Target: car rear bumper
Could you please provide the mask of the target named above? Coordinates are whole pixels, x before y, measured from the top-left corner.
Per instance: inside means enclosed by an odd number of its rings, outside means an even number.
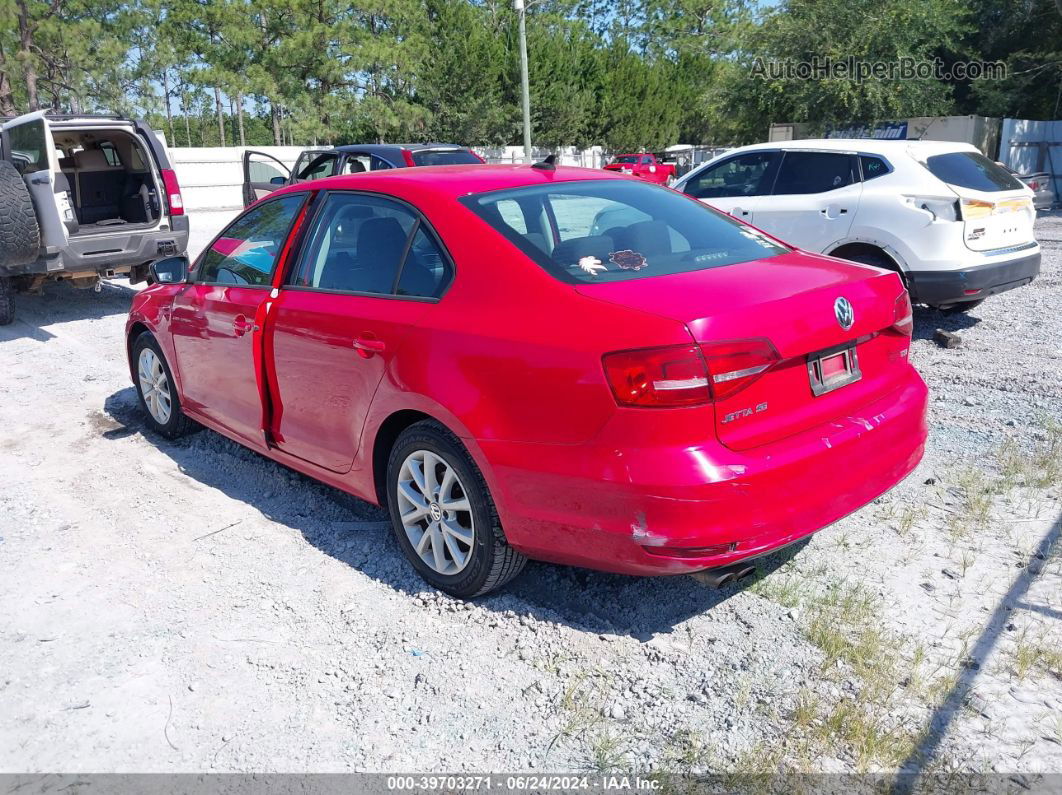
[[[734,452],[713,439],[695,444],[618,449],[613,445],[539,445],[505,442],[478,442],[491,465],[503,525],[510,543],[533,558],[630,574],[686,573],[720,567],[762,555],[803,538],[872,501],[904,478],[920,461],[925,446],[927,389],[913,367],[903,385],[851,416],[748,451]]]
[[[938,306],[977,300],[1028,284],[1040,273],[1041,255],[1038,246],[1034,253],[1000,261],[954,270],[928,271],[910,271],[907,275],[913,300],[922,303]]]

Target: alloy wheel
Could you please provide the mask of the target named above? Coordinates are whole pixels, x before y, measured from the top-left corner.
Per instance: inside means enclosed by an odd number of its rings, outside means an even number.
[[[456,470],[439,455],[428,450],[418,450],[407,456],[400,469],[396,486],[398,510],[405,533],[414,551],[423,563],[439,574],[454,575],[465,569],[472,559],[475,530],[470,501],[466,490]]]
[[[138,359],[138,376],[142,397],[149,413],[158,424],[165,425],[169,422],[172,410],[172,401],[169,382],[161,358],[150,348],[144,348],[141,352]]]

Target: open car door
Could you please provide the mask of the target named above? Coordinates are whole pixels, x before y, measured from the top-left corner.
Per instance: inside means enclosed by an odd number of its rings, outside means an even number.
[[[260,151],[246,150],[243,157],[243,198],[245,207],[250,205],[272,192],[289,183],[290,171],[280,160],[273,156]]]
[[[42,249],[53,254],[66,247],[70,235],[78,230],[78,223],[70,199],[70,185],[67,177],[60,169],[59,156],[54,144],[49,123],[42,110],[14,118],[0,127],[3,157],[14,165],[26,183],[39,224]]]

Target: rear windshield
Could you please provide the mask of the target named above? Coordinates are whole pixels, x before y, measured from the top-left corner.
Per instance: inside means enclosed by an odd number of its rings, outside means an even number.
[[[638,155],[624,155],[620,156],[617,156],[614,161],[615,163],[632,164],[637,163],[638,159]]]
[[[985,192],[995,192],[1021,189],[1023,184],[1005,169],[978,152],[957,152],[928,157],[926,165],[937,178],[950,185]]]
[[[571,283],[586,283],[624,281],[730,265],[782,254],[787,250],[761,233],[690,198],[658,186],[637,181],[587,180],[517,188],[468,196],[461,201],[556,278]]]
[[[411,152],[414,164],[418,166],[451,165],[478,164],[483,162],[469,150],[458,149],[456,150],[424,150]]]

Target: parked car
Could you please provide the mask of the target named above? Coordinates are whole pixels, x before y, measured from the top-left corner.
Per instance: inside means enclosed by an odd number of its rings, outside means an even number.
[[[604,166],[605,170],[628,174],[659,184],[668,184],[675,179],[676,173],[675,165],[661,161],[653,154],[649,153],[619,154],[612,161]]]
[[[1007,166],[1003,166],[1010,173],[1028,187],[1033,193],[1033,205],[1036,210],[1048,210],[1052,208],[1055,202],[1055,192],[1052,185],[1052,176],[1046,172],[1039,172],[1027,174],[1022,174]]]
[[[289,170],[282,161],[267,153],[249,150],[244,153],[244,205],[248,206],[264,196],[286,185],[337,175],[419,166],[478,164],[485,162],[481,157],[466,147],[452,144],[429,143],[425,144],[398,144],[350,145],[320,149],[307,149],[300,154],[293,168]]]
[[[1030,283],[1039,274],[1041,254],[1033,233],[1032,191],[969,144],[933,141],[891,141],[868,139],[831,139],[790,141],[740,147],[681,178],[674,187],[801,248],[900,272],[914,300],[947,311],[966,311],[980,304],[986,297]]]
[[[146,123],[117,116],[60,116],[36,112],[5,121],[0,128],[0,326],[13,321],[15,291],[36,290],[47,280],[68,280],[78,287],[95,287],[101,278],[128,275],[132,282],[143,281],[153,260],[186,251],[188,223],[177,178],[161,141]]]
[[[149,428],[164,436],[179,436],[199,422],[297,471],[389,509],[397,544],[425,581],[466,598],[495,589],[519,573],[527,557],[632,574],[674,574],[709,569],[720,584],[753,571],[756,558],[809,535],[874,499],[902,479],[920,461],[926,437],[926,386],[908,360],[912,323],[910,302],[897,274],[798,251],[672,190],[604,172],[541,165],[392,170],[304,183],[281,189],[237,217],[193,263],[174,257],[154,264],[155,284],[135,296],[126,327],[130,369]]]

